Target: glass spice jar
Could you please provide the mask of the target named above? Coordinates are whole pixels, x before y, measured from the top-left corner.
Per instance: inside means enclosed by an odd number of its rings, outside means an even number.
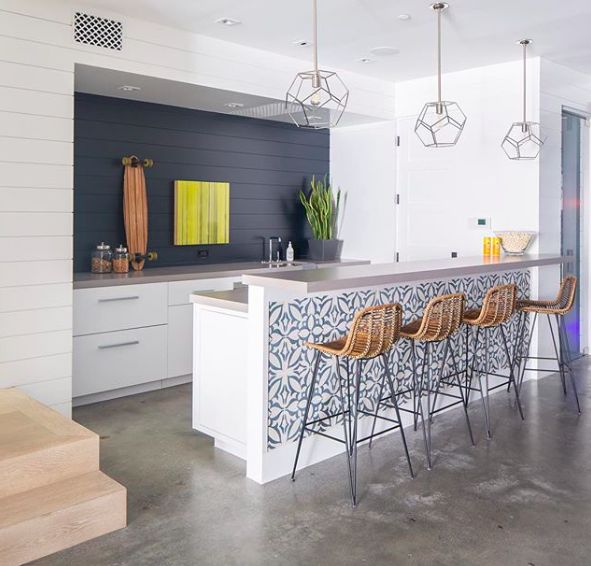
[[[112,262],[113,266],[113,272],[118,273],[129,273],[129,265],[130,259],[127,248],[121,243],[120,246],[116,248],[114,253]]]
[[[101,242],[91,254],[91,269],[92,273],[110,273],[112,270],[112,256],[111,247],[104,242]]]

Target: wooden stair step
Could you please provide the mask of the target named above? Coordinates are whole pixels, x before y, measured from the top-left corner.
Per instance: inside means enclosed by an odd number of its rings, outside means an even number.
[[[0,498],[57,482],[72,477],[99,470],[99,439],[97,435],[53,410],[32,399],[20,391],[13,389],[0,390]]]
[[[0,499],[0,563],[4,566],[13,566],[20,565],[67,548],[126,526],[126,488],[99,471],[95,471],[24,492],[11,495]]]

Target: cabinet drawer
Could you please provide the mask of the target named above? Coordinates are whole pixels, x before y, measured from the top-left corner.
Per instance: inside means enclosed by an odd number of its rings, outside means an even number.
[[[240,281],[241,277],[227,277],[229,278],[205,279],[199,279],[195,280],[170,282],[168,292],[168,304],[172,306],[175,305],[183,305],[190,304],[190,296],[192,292],[199,291],[207,291],[232,290],[234,283]]]
[[[92,394],[164,379],[166,371],[167,326],[155,326],[153,327],[75,337],[73,345],[73,397]]]
[[[163,324],[167,323],[167,283],[158,283],[89,289],[82,289],[74,291],[74,318],[73,327],[75,336],[135,328]]]

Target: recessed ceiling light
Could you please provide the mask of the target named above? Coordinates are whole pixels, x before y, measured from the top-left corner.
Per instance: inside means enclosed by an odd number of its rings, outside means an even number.
[[[399,20],[403,21],[407,21],[411,19],[411,16],[408,14],[399,14],[398,17]]]
[[[118,89],[119,90],[126,92],[137,92],[141,90],[141,88],[136,86],[126,85],[121,85],[123,86],[119,86]]]
[[[363,57],[356,60],[360,63],[367,64],[375,62],[373,61],[375,60],[367,57]]]
[[[235,102],[230,102],[223,105],[226,107],[232,109],[239,109],[244,107],[244,105],[243,103]]]
[[[399,50],[393,47],[387,46],[382,46],[380,47],[376,47],[370,50],[370,54],[377,56],[389,56],[394,55],[399,53]]]
[[[216,23],[224,25],[229,27],[241,24],[242,23],[240,20],[229,18],[221,18],[217,20],[216,19]]]
[[[311,43],[313,42],[306,40],[297,40],[293,42],[293,45],[300,47],[307,47],[313,44]]]

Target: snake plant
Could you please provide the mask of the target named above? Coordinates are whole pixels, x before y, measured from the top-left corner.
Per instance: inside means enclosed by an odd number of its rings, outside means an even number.
[[[307,219],[313,233],[314,238],[318,240],[331,240],[336,238],[337,224],[341,194],[341,190],[338,189],[335,196],[329,181],[326,176],[322,179],[318,181],[314,175],[310,184],[311,189],[308,195],[302,190],[299,194],[301,202],[305,209]]]

